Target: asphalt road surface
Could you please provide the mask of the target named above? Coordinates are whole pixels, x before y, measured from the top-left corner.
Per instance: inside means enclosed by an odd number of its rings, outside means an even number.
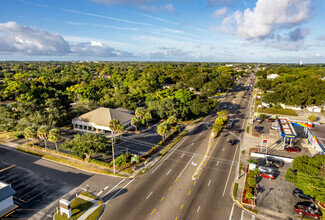
[[[105,210],[101,219],[211,219],[255,219],[255,217],[235,205],[230,196],[232,183],[235,177],[236,170],[240,148],[240,140],[234,146],[227,143],[228,138],[234,139],[243,134],[226,131],[214,140],[208,153],[208,159],[196,180],[194,181],[192,177],[206,153],[211,130],[208,128],[207,123],[215,121],[215,113],[208,116],[190,133],[182,140],[176,149],[167,154],[150,170],[144,175],[134,179],[126,180],[119,184],[114,190],[103,197],[106,204]],[[235,126],[244,129],[245,115],[249,115],[248,103],[248,99],[242,98],[243,91],[235,91],[236,98],[230,97],[226,97],[221,104],[227,103],[228,107],[230,102],[233,107],[232,112],[240,110],[241,114],[233,114],[236,123]],[[246,80],[246,85],[249,81],[250,80]]]

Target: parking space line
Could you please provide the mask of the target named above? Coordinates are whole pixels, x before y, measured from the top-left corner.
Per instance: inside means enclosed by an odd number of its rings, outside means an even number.
[[[28,185],[21,189],[17,191],[16,190],[16,195],[19,191],[20,192],[25,189],[29,187],[30,185],[28,183]]]
[[[22,198],[30,194],[34,191],[38,189],[39,188],[36,188],[34,189],[22,196],[19,197]]]
[[[36,195],[27,201],[25,202],[27,203],[37,197],[47,191],[45,190],[40,193]]]
[[[170,169],[167,174],[168,175],[172,170],[173,169]]]
[[[152,193],[152,191],[147,197],[146,199],[148,199]]]
[[[229,220],[233,219],[232,218],[233,213],[234,209],[234,207],[235,203],[234,202],[230,213]]]
[[[243,220],[244,210],[242,210],[241,215],[241,220]]]
[[[16,166],[17,165],[12,165],[10,166],[5,168],[1,170],[0,171],[1,172],[5,171],[12,168]]]

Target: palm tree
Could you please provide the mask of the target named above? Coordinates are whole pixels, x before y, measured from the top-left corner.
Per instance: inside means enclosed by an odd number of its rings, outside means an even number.
[[[51,129],[51,131],[50,129],[48,138],[51,142],[55,143],[56,148],[56,152],[58,152],[57,140],[58,142],[61,138],[61,133],[59,129],[55,128]]]
[[[30,139],[32,140],[33,148],[34,146],[34,139],[37,138],[37,128],[32,126],[31,127],[27,127],[24,131],[24,134],[25,138]]]
[[[135,111],[135,115],[141,119],[144,117],[146,111],[145,110],[143,107],[138,107]]]
[[[37,136],[42,140],[44,140],[45,144],[45,151],[47,147],[47,142],[49,131],[50,130],[48,126],[42,126],[38,128],[37,132]]]
[[[120,123],[117,127],[116,132],[117,130],[117,133],[121,134],[121,138],[122,136],[122,135],[125,131],[125,126],[124,126],[121,124]]]
[[[114,119],[110,121],[109,123],[109,127],[113,133],[114,132],[115,132],[120,124],[120,122],[118,120]]]
[[[131,121],[131,125],[135,127],[135,128],[137,132],[137,127],[139,126],[141,121],[140,122],[140,118],[139,118],[135,116],[136,117],[133,117]]]
[[[168,123],[166,122],[164,122],[160,124],[157,128],[157,133],[162,136],[163,140],[166,138],[166,135],[170,129],[170,127]]]
[[[152,115],[150,111],[146,111],[143,117],[144,118],[146,122],[146,126],[148,126],[148,122],[152,119]]]

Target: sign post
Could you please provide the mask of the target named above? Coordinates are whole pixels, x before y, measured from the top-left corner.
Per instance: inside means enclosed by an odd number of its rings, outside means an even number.
[[[67,217],[70,218],[71,218],[71,206],[69,201],[65,199],[60,199],[59,202],[60,210],[60,214],[62,215],[67,214]]]

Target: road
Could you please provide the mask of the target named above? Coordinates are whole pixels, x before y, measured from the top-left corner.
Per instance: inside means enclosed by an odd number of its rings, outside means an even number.
[[[107,194],[103,198],[106,203],[106,207],[102,219],[255,219],[255,217],[239,208],[234,203],[230,196],[231,192],[232,183],[235,177],[235,173],[240,149],[240,142],[235,145],[230,146],[226,143],[228,138],[234,138],[233,132],[224,132],[212,142],[211,149],[208,153],[208,159],[197,179],[193,180],[192,176],[206,153],[211,130],[205,125],[215,120],[215,115],[209,115],[190,133],[185,137],[176,149],[167,154],[150,170],[145,175],[136,177],[135,179],[127,180],[120,184],[114,191]],[[240,110],[241,114],[234,114],[235,120],[235,126],[244,129],[245,116],[249,115],[248,100],[241,97],[244,92],[235,92],[236,98],[227,96],[222,102],[227,104],[232,103],[234,107],[233,112]],[[249,80],[245,80],[247,85]]]

